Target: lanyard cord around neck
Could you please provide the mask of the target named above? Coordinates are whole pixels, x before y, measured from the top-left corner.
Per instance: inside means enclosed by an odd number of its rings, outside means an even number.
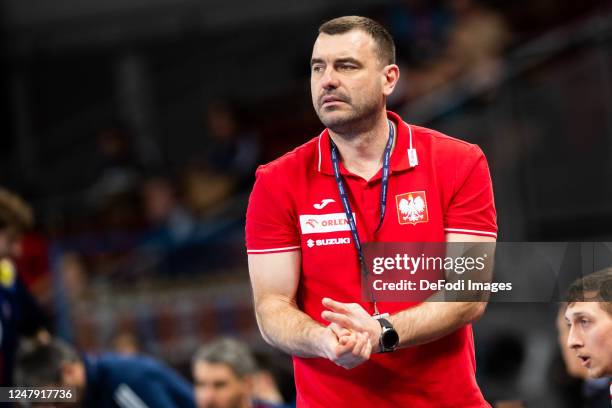
[[[352,234],[354,245],[357,251],[361,270],[365,277],[368,272],[365,262],[363,252],[356,225],[345,184],[339,168],[338,148],[330,137],[331,147],[331,156],[334,173],[343,208]],[[384,152],[383,160],[380,201],[380,218],[375,233],[381,228],[384,218],[386,210],[386,203],[390,165],[390,159],[395,133],[392,123],[388,120],[389,126],[389,135]],[[371,294],[374,304],[375,314],[378,314],[376,302],[372,293]]]

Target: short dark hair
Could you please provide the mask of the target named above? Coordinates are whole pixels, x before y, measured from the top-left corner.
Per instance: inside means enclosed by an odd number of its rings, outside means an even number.
[[[610,267],[593,273],[577,280],[571,284],[568,290],[567,298],[568,306],[577,302],[599,302],[600,307],[605,311],[612,316],[612,267]]]
[[[22,386],[41,387],[51,385],[57,385],[61,384],[62,378],[62,368],[63,364],[82,361],[75,349],[67,343],[58,339],[53,339],[48,342],[44,343],[37,340],[30,340],[22,342],[17,357],[15,380],[17,386]]]
[[[318,32],[330,35],[343,34],[353,30],[360,30],[371,36],[375,41],[378,46],[378,52],[380,60],[386,64],[395,64],[395,46],[393,38],[389,32],[379,23],[369,18],[360,16],[343,16],[327,21],[320,26]]]
[[[203,345],[197,352],[193,358],[192,364],[194,365],[199,362],[203,362],[211,364],[224,364],[230,367],[236,376],[240,378],[253,374],[257,371],[257,366],[254,357],[247,344],[237,340],[229,338],[222,338]]]

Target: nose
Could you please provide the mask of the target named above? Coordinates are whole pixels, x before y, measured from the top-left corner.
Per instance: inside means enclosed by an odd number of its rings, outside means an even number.
[[[196,396],[196,404],[198,408],[205,408],[209,407],[214,406],[215,397],[214,392],[210,387],[196,387],[195,398]]]
[[[331,89],[335,89],[339,87],[339,83],[338,78],[334,69],[332,66],[328,66],[322,76],[321,81],[321,87],[327,90]]]
[[[567,346],[571,349],[577,349],[583,347],[584,343],[583,345],[582,337],[579,332],[579,330],[576,330],[576,326],[572,324],[569,330],[567,341]]]

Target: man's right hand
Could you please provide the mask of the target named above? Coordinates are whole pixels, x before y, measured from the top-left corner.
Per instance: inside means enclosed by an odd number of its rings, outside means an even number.
[[[307,358],[319,357],[326,358],[338,365],[347,369],[353,368],[369,359],[372,352],[372,339],[358,330],[349,330],[333,323],[325,328],[298,308],[296,298],[301,269],[301,253],[297,251],[288,252],[264,254],[248,254],[249,270],[252,284],[257,322],[265,341],[291,355]]]
[[[351,369],[361,364],[369,359],[372,351],[372,346],[367,333],[351,332],[332,323],[321,331],[320,343],[322,354],[328,359],[338,365],[346,369]]]

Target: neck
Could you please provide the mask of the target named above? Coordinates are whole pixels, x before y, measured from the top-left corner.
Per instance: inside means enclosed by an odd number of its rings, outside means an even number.
[[[383,157],[389,133],[389,121],[387,120],[386,111],[382,111],[380,115],[369,123],[372,125],[355,133],[339,133],[329,130],[330,136],[337,147],[343,164],[348,171],[361,177],[368,180],[374,176],[382,166]]]

